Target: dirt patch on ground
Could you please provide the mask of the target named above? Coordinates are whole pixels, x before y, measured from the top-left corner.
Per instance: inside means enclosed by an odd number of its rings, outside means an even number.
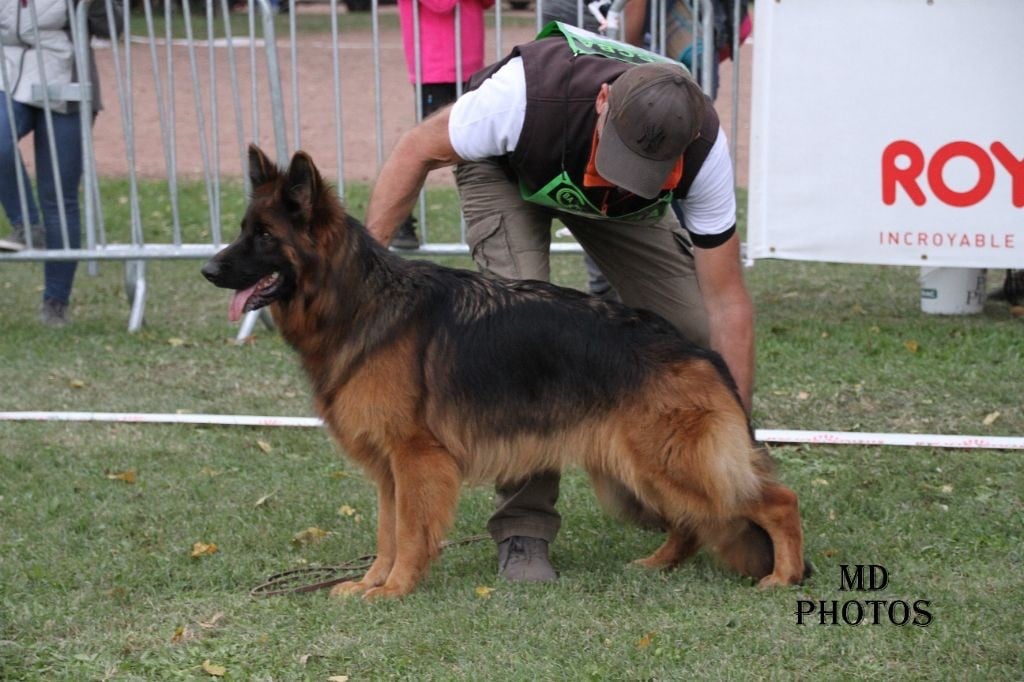
[[[96,54],[106,108],[97,119],[94,132],[98,173],[102,176],[125,176],[133,166],[141,177],[160,178],[174,172],[178,177],[201,178],[206,172],[228,177],[241,175],[245,146],[253,140],[272,152],[275,148],[265,49],[260,41],[251,50],[246,40],[238,43],[233,50],[234,68],[226,46],[198,41],[195,48],[136,39],[119,47],[120,64],[131,63],[131,69],[120,68],[128,98],[119,99],[113,48],[98,47]],[[339,168],[346,181],[371,181],[400,134],[415,123],[413,88],[407,79],[399,30],[381,29],[378,51],[374,52],[371,32],[341,34],[337,54],[341,101],[335,98],[335,57],[329,34],[299,34],[294,65],[288,41],[279,39],[277,52],[284,98],[284,126],[291,150],[301,148],[310,152],[326,175],[337,179]],[[738,183],[746,185],[749,131],[750,45],[741,52],[740,106],[737,167]],[[732,62],[723,63],[718,103],[724,129],[732,132]],[[502,51],[533,38],[533,27],[503,27]],[[449,171],[431,174],[431,183],[451,183]],[[497,37],[490,30],[485,47],[493,60]],[[339,129],[342,144],[339,152],[335,144]],[[301,11],[322,12],[320,8],[302,7]]]

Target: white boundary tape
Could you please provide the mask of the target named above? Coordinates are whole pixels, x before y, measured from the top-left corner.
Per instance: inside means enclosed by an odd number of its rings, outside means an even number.
[[[27,412],[0,412],[0,421],[61,421],[127,423],[154,423],[243,426],[267,426],[320,427],[324,424],[319,418],[199,414],[181,413],[166,414],[152,413],[63,412]]]
[[[852,445],[901,446],[966,449],[1007,449],[1024,450],[1024,437],[996,437],[969,435],[914,434],[820,431],[774,430],[768,429],[755,431],[755,437],[762,442]]]
[[[755,431],[755,437],[761,442],[877,446],[902,446],[963,449],[991,449],[1024,450],[1024,437],[994,437],[970,435],[908,434],[763,429]],[[177,413],[171,414],[143,413],[69,412],[26,412],[0,412],[0,421],[67,421],[121,423],[147,423],[279,427],[320,427],[324,424],[320,419],[311,417],[224,415]]]

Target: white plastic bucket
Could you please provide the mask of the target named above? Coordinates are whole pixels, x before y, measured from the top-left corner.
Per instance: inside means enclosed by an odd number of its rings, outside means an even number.
[[[986,269],[922,267],[920,275],[920,289],[921,309],[924,313],[953,315],[974,314],[982,311],[986,295]]]

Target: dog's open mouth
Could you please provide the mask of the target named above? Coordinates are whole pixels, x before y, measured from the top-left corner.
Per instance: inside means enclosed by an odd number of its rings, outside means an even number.
[[[229,307],[229,319],[234,322],[239,320],[243,313],[254,311],[266,306],[274,300],[276,292],[282,281],[278,271],[263,278],[247,289],[234,291]]]

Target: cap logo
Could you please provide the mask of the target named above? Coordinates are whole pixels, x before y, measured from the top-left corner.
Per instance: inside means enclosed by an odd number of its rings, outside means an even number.
[[[651,122],[647,122],[643,127],[642,134],[640,138],[636,140],[636,145],[644,152],[650,154],[655,152],[660,146],[665,137],[665,132],[662,126],[657,125]]]

